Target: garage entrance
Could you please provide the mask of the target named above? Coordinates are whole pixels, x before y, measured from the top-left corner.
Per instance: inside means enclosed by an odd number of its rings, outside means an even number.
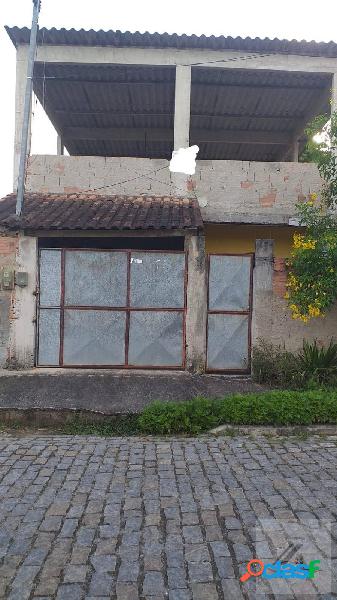
[[[185,365],[185,328],[187,267],[185,253],[180,251],[148,251],[72,248],[41,248],[39,254],[39,290],[37,362],[38,366],[148,368],[182,369]]]
[[[232,255],[210,254],[209,258],[208,271],[208,310],[207,333],[207,370],[213,372],[250,372],[250,366],[252,294],[253,255]]]

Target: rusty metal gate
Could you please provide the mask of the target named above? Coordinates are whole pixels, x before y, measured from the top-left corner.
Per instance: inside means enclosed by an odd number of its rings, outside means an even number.
[[[186,266],[185,252],[171,251],[93,250],[85,249],[41,249],[39,260],[39,291],[37,364],[41,366],[94,367],[175,368],[185,368]]]
[[[210,254],[208,268],[208,309],[207,332],[207,370],[214,372],[250,372],[251,331],[253,255],[228,255]]]

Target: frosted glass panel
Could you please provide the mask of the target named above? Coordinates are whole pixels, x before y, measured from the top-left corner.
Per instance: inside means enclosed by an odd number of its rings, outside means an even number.
[[[183,317],[182,313],[168,312],[148,312],[138,311],[130,314],[129,362],[129,364],[137,366],[178,366],[182,365],[183,322]]]
[[[124,350],[125,348],[125,331],[126,317],[124,312],[118,311],[90,310],[80,310],[66,309],[64,315],[64,365],[119,365],[124,364],[125,358]]]
[[[207,366],[211,369],[227,370],[244,369],[248,369],[248,341],[249,319],[248,315],[209,314],[208,319],[208,349]]]
[[[40,255],[40,277],[39,286],[40,296],[39,300],[41,306],[60,306],[61,290],[61,250],[41,250]]]
[[[65,262],[65,305],[122,307],[126,306],[127,288],[127,254],[122,252],[72,251],[67,251]]]
[[[241,311],[248,310],[249,306],[249,297],[250,277],[251,257],[243,256],[210,256],[209,287],[209,310]]]
[[[60,329],[60,309],[39,309],[39,338],[38,361],[39,366],[59,366]]]
[[[139,308],[183,308],[184,304],[184,284],[185,254],[133,252],[131,258],[131,306]]]

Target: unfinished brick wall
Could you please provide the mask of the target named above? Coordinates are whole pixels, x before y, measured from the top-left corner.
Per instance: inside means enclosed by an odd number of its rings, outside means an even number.
[[[286,258],[274,258],[273,273],[273,293],[277,296],[283,299],[286,292],[287,273],[286,262]]]
[[[7,290],[2,287],[2,278],[1,277],[0,294],[0,367],[8,366],[11,361],[10,341],[11,325],[15,317],[15,290]],[[11,269],[15,269],[18,240],[17,236],[0,235],[0,273],[2,273],[3,268],[7,267]]]
[[[229,222],[287,223],[290,216],[294,215],[296,202],[312,192],[319,192],[322,183],[316,165],[307,163],[273,163],[221,160],[198,161],[196,173],[192,180],[186,176],[169,173],[168,161],[143,158],[127,158],[76,156],[43,156],[37,155],[30,158],[27,175],[27,191],[65,193],[97,189],[97,193],[138,195],[148,194],[157,195],[197,197],[200,202],[203,218],[209,222]]]

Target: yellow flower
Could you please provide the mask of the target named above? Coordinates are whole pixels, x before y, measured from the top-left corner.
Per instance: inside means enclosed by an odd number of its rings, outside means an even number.
[[[321,312],[319,307],[311,304],[309,304],[308,309],[308,313],[310,317],[316,317],[320,316]]]
[[[298,249],[303,249],[308,250],[315,249],[317,241],[315,240],[310,240],[312,239],[305,240],[305,236],[301,234],[294,234],[293,239],[293,243],[295,248]]]

